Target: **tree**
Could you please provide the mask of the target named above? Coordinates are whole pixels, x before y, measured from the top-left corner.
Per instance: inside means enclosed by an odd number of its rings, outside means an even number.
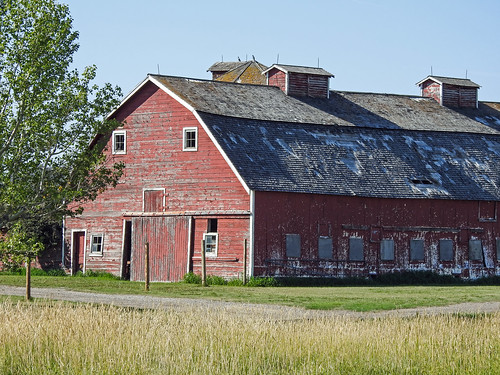
[[[25,231],[35,234],[37,224],[60,220],[64,215],[74,215],[81,212],[83,203],[93,199],[108,186],[116,184],[122,172],[123,164],[114,164],[105,158],[102,145],[97,140],[97,134],[107,134],[118,124],[105,118],[115,108],[121,95],[120,89],[107,84],[101,87],[91,84],[96,74],[95,66],[86,67],[81,74],[71,67],[73,56],[78,48],[78,33],[72,29],[72,20],[68,7],[53,0],[0,0],[0,229],[8,230],[21,222]]]

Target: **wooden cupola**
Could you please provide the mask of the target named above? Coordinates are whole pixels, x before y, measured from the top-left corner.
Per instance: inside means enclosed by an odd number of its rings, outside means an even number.
[[[429,97],[435,99],[440,104],[444,106],[457,108],[462,107],[477,108],[478,104],[478,90],[480,86],[468,79],[434,76],[429,76],[417,83],[421,90],[423,97]]]
[[[285,94],[293,96],[305,96],[319,98],[329,98],[329,78],[335,76],[321,68],[316,68],[279,64],[275,64],[263,72],[266,76],[267,84],[271,86],[278,86]]]

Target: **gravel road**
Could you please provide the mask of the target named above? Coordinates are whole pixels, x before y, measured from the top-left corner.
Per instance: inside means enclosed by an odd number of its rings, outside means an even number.
[[[168,309],[223,309],[241,315],[251,314],[253,316],[258,315],[271,319],[311,319],[315,318],[341,316],[355,318],[377,318],[394,316],[407,317],[418,315],[431,315],[455,313],[487,313],[500,312],[500,302],[468,303],[437,307],[425,307],[373,312],[358,312],[339,310],[320,311],[316,310],[307,310],[302,308],[273,305],[267,305],[219,301],[203,299],[172,298],[140,295],[110,295],[73,291],[61,288],[32,288],[32,297],[36,298],[112,305],[122,307]],[[0,295],[25,296],[25,288],[0,285]]]

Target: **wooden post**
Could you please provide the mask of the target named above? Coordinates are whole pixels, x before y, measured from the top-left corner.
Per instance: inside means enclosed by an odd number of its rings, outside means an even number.
[[[31,298],[31,258],[27,257],[26,262],[26,299],[28,302]]]
[[[245,237],[243,247],[243,285],[246,285],[247,281],[247,240]]]
[[[145,284],[145,291],[149,291],[150,276],[149,273],[149,242],[146,242],[145,245],[144,264]]]
[[[206,263],[205,244],[205,240],[202,240],[201,257],[201,262],[202,272],[201,276],[202,282],[202,286],[207,286],[206,281]]]

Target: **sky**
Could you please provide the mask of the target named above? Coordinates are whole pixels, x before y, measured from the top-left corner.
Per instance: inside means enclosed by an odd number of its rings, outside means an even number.
[[[208,68],[215,62],[254,59],[269,67],[276,62],[293,65],[320,67],[333,74],[330,84],[332,90],[419,95],[420,91],[416,83],[431,74],[435,75],[470,79],[480,85],[479,101],[500,101],[500,1],[496,0],[261,0],[242,1],[204,0],[58,0],[69,6],[74,29],[78,31],[80,48],[74,57],[74,67],[80,70],[89,65],[96,65],[98,69],[97,84],[101,85],[107,82],[121,87],[124,95],[130,92],[151,73],[205,79],[211,78]]]

